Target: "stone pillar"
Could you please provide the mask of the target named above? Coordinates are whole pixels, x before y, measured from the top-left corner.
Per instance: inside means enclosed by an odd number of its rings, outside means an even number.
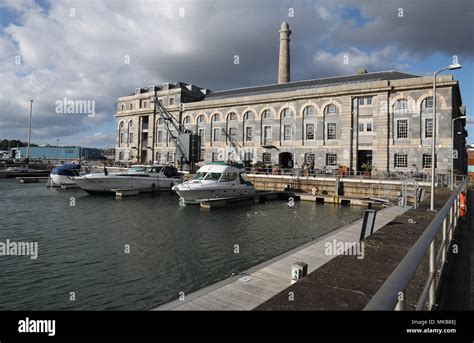
[[[290,82],[290,51],[289,47],[291,31],[289,29],[289,25],[286,21],[281,24],[280,35],[279,62],[278,77],[278,82],[279,84],[283,83]]]

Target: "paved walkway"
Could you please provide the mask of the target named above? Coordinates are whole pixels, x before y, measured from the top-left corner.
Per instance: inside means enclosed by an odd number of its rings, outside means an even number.
[[[320,267],[338,255],[325,255],[325,243],[334,241],[345,243],[359,242],[362,219],[355,222],[296,248],[248,270],[241,275],[232,277],[186,295],[184,300],[174,300],[156,307],[152,310],[251,310],[271,298],[291,285],[291,266],[296,262],[304,262],[308,264],[308,274]],[[404,213],[408,209],[393,206],[378,211],[374,228],[374,232],[386,225],[399,215]]]

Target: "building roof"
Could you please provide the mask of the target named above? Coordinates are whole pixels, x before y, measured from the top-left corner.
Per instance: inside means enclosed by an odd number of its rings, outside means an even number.
[[[316,79],[290,82],[281,84],[275,84],[226,90],[212,92],[205,97],[206,100],[213,100],[255,95],[276,93],[293,91],[307,89],[342,85],[387,80],[396,80],[401,79],[416,78],[421,76],[392,70],[390,71],[385,71],[362,74],[351,75]]]

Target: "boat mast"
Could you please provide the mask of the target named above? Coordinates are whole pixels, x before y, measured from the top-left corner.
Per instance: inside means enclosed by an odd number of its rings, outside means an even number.
[[[30,107],[29,122],[28,141],[26,157],[26,166],[28,169],[29,159],[29,155],[30,145],[31,135],[32,117],[32,111],[33,99],[30,99]]]

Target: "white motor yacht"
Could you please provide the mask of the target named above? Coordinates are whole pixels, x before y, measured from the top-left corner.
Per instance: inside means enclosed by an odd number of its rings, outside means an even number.
[[[173,190],[183,199],[186,204],[194,204],[213,199],[221,199],[232,198],[255,194],[256,190],[252,183],[245,178],[245,168],[241,165],[236,164],[232,165],[221,162],[212,162],[201,167],[194,176],[192,180],[187,181],[173,187]]]
[[[105,167],[103,173],[90,174],[74,178],[74,180],[81,189],[89,193],[111,193],[115,190],[127,190],[131,189],[157,191],[171,190],[174,185],[181,183],[181,178],[178,173],[176,168],[172,166],[152,165],[151,166],[144,165],[140,166],[134,166],[130,168],[124,173],[108,173]]]

